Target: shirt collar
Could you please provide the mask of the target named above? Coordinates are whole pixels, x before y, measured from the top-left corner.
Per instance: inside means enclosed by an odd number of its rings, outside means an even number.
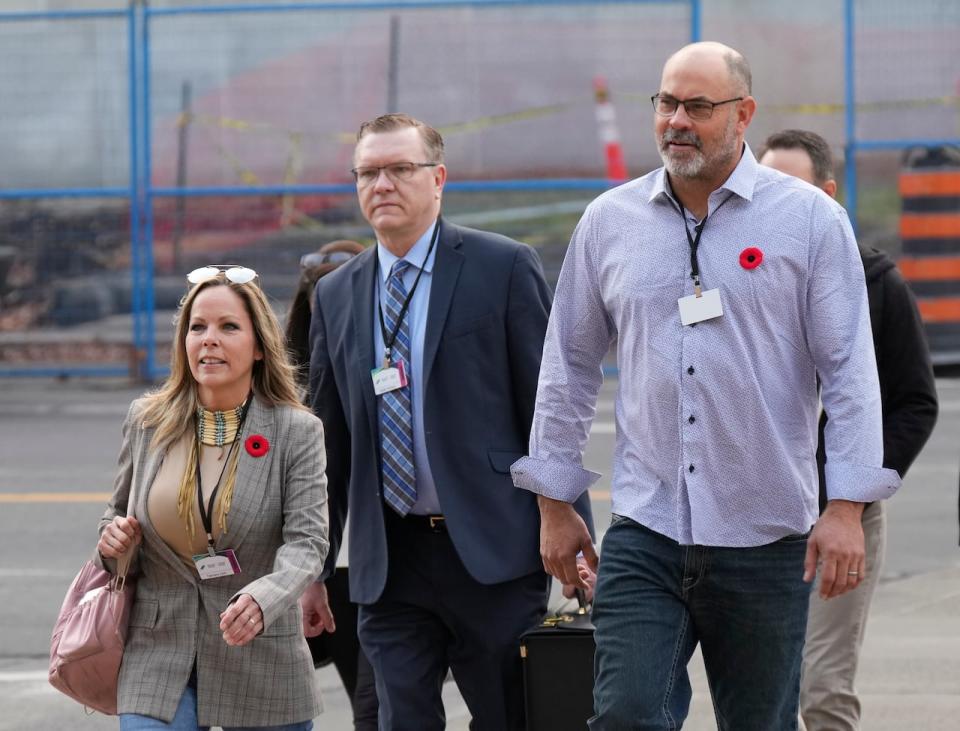
[[[748,201],[752,200],[752,196],[756,185],[759,165],[748,144],[744,142],[743,153],[736,167],[720,189],[728,191]]]
[[[427,274],[431,274],[435,259],[437,246],[435,245],[425,263],[424,262],[434,230],[439,223],[436,219],[431,226],[425,231],[413,246],[402,258],[408,262],[415,269],[422,268]],[[379,264],[379,273],[382,282],[386,283],[394,263],[400,259],[378,241],[377,246],[377,253]]]
[[[730,194],[734,194],[748,201],[752,200],[752,196],[756,185],[759,165],[749,145],[744,141],[744,149],[737,166],[727,179],[711,196],[716,195],[718,191],[726,191]],[[658,198],[667,199],[679,205],[670,188],[665,168],[661,167],[656,171],[648,202],[652,202]],[[723,195],[721,200],[728,196]]]

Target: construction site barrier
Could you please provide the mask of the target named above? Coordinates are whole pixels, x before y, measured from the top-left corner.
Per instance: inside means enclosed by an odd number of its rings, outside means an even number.
[[[904,168],[899,177],[899,190],[901,198],[900,236],[902,243],[902,256],[897,265],[915,293],[935,362],[960,362],[960,149],[947,147],[922,147],[911,150],[905,155]]]

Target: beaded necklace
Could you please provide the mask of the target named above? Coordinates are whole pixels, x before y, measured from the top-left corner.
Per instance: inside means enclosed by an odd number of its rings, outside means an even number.
[[[197,487],[196,481],[197,465],[200,458],[198,451],[198,444],[220,447],[221,453],[218,459],[223,459],[225,455],[230,455],[229,464],[225,464],[221,470],[222,490],[219,498],[218,523],[221,533],[226,533],[226,517],[231,507],[240,450],[231,449],[227,451],[223,447],[236,441],[239,437],[238,432],[242,424],[244,412],[244,403],[229,411],[210,411],[198,405],[196,412],[196,439],[193,439],[188,454],[187,464],[178,492],[177,511],[186,528],[188,535],[192,538],[196,531],[193,508]]]
[[[234,409],[227,411],[210,411],[201,406],[197,407],[196,415],[197,429],[197,438],[204,445],[221,447],[234,441],[243,411],[243,404]]]

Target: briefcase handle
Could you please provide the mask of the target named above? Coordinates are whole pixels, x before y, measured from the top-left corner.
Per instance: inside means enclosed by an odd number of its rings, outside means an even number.
[[[581,588],[575,588],[575,594],[578,604],[578,609],[577,614],[584,615],[588,613],[589,607],[586,600],[585,591]]]

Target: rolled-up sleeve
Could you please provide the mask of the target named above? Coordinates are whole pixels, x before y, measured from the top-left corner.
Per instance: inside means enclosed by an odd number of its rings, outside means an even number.
[[[828,500],[839,499],[861,502],[870,502],[890,497],[900,486],[900,476],[893,470],[883,468],[882,409],[863,267],[850,224],[843,209],[818,200],[814,207],[814,225],[807,304],[808,342],[822,386],[821,397],[824,409],[829,416],[824,439],[826,454],[825,474]]]
[[[614,329],[603,302],[593,250],[597,241],[596,216],[589,207],[574,233],[563,264],[547,329],[529,446],[529,455],[514,463],[511,470],[515,486],[552,498],[572,503],[601,476],[582,467],[582,455],[595,413],[597,397],[603,378],[601,364],[614,336]]]

